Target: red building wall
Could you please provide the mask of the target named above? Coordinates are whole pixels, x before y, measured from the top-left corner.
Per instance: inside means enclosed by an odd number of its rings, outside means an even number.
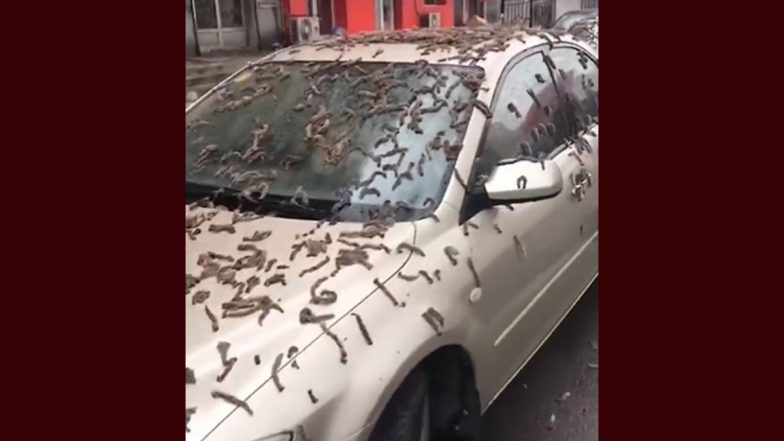
[[[454,26],[454,0],[446,0],[444,5],[425,5],[425,0],[399,0],[401,12],[396,19],[396,28],[405,29],[420,28],[420,15],[426,15],[430,13],[441,13],[441,27],[450,27]]]
[[[350,35],[362,32],[376,31],[376,0],[333,0],[335,21],[332,26],[344,28]],[[441,13],[441,27],[454,27],[454,0],[444,0],[444,5],[425,5],[425,0],[395,0],[395,28],[400,29],[410,29],[420,27],[420,17],[432,13]],[[309,0],[281,0],[282,22],[286,24],[284,32],[288,38],[288,25],[290,18],[309,15]],[[331,29],[323,29],[321,33],[329,33]],[[328,15],[331,11],[325,11]]]

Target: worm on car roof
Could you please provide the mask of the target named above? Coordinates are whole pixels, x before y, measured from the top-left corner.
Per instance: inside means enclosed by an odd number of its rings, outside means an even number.
[[[434,274],[435,279],[440,282],[441,280],[441,273],[440,269],[436,269],[438,270],[435,270],[433,274]]]
[[[213,314],[207,305],[205,305],[205,312],[209,319],[211,323],[211,327],[213,332],[217,332],[219,329],[218,321],[217,317]]]
[[[186,432],[190,432],[190,429],[187,427],[190,420],[192,416],[196,411],[197,407],[193,407],[189,408],[186,408]]]
[[[457,261],[455,257],[459,255],[459,251],[455,248],[451,246],[448,246],[444,248],[444,252],[450,261],[453,266],[457,266]]]
[[[399,303],[388,289],[380,282],[378,278],[374,278],[373,282],[392,302],[394,306],[398,306],[400,304]]]
[[[419,274],[420,274],[427,280],[428,284],[433,284],[433,279],[429,276],[427,272],[423,270],[419,270]]]
[[[373,342],[364,323],[362,319],[358,314],[354,313],[350,314],[355,317],[358,326],[363,337],[363,338],[368,345],[373,345]]]
[[[406,275],[401,272],[399,272],[398,275],[398,277],[402,279],[410,282],[414,281],[418,279],[420,275],[418,274],[412,276]]]
[[[212,224],[208,227],[208,231],[214,233],[226,232],[232,234],[236,232],[234,225],[230,224],[223,224],[225,225],[217,224]]]
[[[274,383],[279,392],[282,392],[285,388],[281,383],[278,374],[283,357],[284,353],[280,353],[276,355],[272,368],[271,375]]]
[[[335,342],[338,347],[340,351],[340,361],[343,365],[347,363],[347,353],[343,345],[338,336],[331,332],[323,322],[320,325],[323,331]]]
[[[213,391],[211,394],[212,398],[221,399],[229,403],[242,408],[250,415],[253,416],[253,411],[246,402],[232,395],[228,394],[218,391]]]
[[[422,314],[422,316],[426,321],[434,330],[440,337],[441,333],[441,329],[444,325],[444,321],[443,316],[431,307]]]
[[[477,272],[474,266],[472,259],[469,256],[467,259],[467,263],[470,270],[474,279],[476,287],[481,287],[480,282],[480,280]]]
[[[405,242],[401,242],[396,248],[396,250],[399,254],[403,252],[403,250],[408,250],[422,257],[425,257],[425,253],[419,248]]]
[[[330,262],[330,258],[331,257],[327,256],[325,258],[316,264],[308,268],[304,269],[299,273],[299,277],[303,277],[305,274],[316,271],[325,265]]]
[[[186,367],[186,384],[196,384],[196,380],[194,370],[190,368]]]
[[[308,391],[307,392],[311,402],[314,404],[315,404],[319,401],[318,400],[313,393],[312,389],[308,389]]]
[[[207,300],[209,298],[210,292],[211,291],[204,290],[200,290],[193,294],[192,299],[192,305],[200,304]]]
[[[502,230],[501,229],[498,225],[499,224],[494,224],[493,227],[498,234],[502,234]]]
[[[329,320],[335,317],[335,315],[331,314],[315,315],[310,309],[306,307],[301,310],[300,315],[300,324],[319,323]]]

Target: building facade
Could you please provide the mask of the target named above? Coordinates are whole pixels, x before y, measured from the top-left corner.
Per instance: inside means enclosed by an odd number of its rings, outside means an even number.
[[[460,26],[466,23],[471,16],[477,15],[493,22],[499,19],[502,0],[186,0],[186,55],[195,55],[219,49],[233,50],[240,49],[264,49],[291,42],[290,21],[298,17],[318,17],[320,33],[326,36],[340,29],[349,34],[381,30]]]

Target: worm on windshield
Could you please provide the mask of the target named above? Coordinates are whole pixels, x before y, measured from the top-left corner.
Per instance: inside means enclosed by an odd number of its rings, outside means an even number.
[[[212,397],[216,399],[221,399],[229,403],[241,408],[246,411],[249,415],[253,416],[253,411],[246,402],[232,395],[228,394],[218,391],[213,391],[211,394]]]

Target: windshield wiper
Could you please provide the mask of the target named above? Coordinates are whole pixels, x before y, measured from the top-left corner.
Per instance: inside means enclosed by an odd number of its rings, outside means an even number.
[[[218,205],[223,205],[232,210],[237,209],[241,211],[250,211],[260,214],[267,214],[274,213],[280,216],[316,220],[328,219],[332,214],[331,209],[335,201],[315,199],[309,199],[309,205],[303,205],[292,201],[290,196],[286,196],[269,194],[260,200],[255,197],[260,195],[251,193],[247,196],[235,189],[202,184],[186,181],[186,204],[203,200],[209,200]]]

